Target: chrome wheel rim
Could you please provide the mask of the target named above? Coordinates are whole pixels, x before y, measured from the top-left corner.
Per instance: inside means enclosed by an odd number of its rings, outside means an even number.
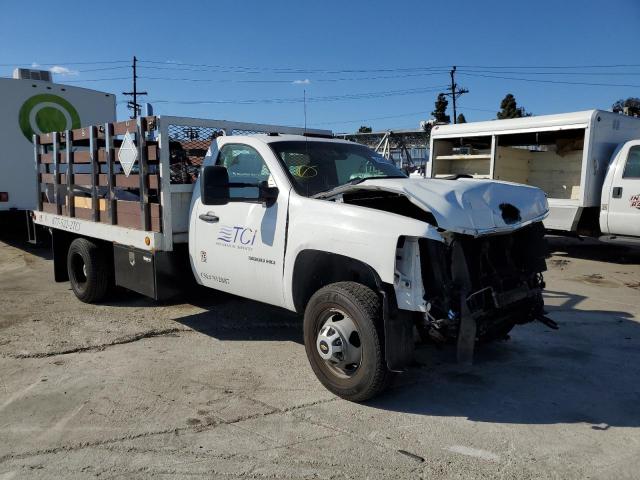
[[[343,311],[336,309],[331,309],[326,314],[319,329],[316,340],[316,350],[320,357],[333,373],[340,377],[351,377],[356,373],[361,364],[362,358],[362,350],[360,338],[356,323]]]

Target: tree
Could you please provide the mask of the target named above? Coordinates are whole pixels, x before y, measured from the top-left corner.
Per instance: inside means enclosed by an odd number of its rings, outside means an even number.
[[[518,107],[515,97],[510,93],[508,93],[501,102],[500,107],[501,111],[497,113],[497,119],[503,119],[518,118],[530,116],[533,114],[525,111],[524,107]]]
[[[438,123],[450,123],[450,116],[446,114],[446,110],[448,105],[448,101],[444,93],[440,93],[437,98],[435,102],[435,110],[431,113],[432,115]]]
[[[632,116],[640,116],[640,98],[634,97],[630,97],[625,100],[621,99],[615,102],[612,107],[613,112],[617,113],[621,113]]]
[[[358,130],[358,133],[370,133],[372,132],[372,128],[369,126],[362,125]]]
[[[460,124],[463,123],[467,123],[466,119],[464,115],[465,114],[459,113],[456,120],[456,123]]]

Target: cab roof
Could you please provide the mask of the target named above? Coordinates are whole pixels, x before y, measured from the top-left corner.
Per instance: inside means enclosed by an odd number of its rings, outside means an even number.
[[[326,142],[336,143],[351,144],[355,143],[349,141],[330,137],[318,136],[312,136],[288,134],[256,134],[252,135],[249,135],[249,137],[258,139],[266,144],[272,143],[290,141]]]

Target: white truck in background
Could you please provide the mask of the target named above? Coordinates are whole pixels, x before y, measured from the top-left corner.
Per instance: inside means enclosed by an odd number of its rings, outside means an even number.
[[[600,110],[590,110],[571,113],[450,125],[437,125],[432,128],[430,160],[426,177],[467,176],[500,180],[536,186],[544,190],[548,197],[550,212],[544,223],[546,230],[599,237],[600,240],[640,246],[640,119]]]
[[[16,214],[24,216],[23,212],[36,209],[36,185],[33,178],[34,161],[32,139],[33,135],[54,131],[79,128],[83,125],[116,121],[116,106],[115,95],[104,92],[60,84],[51,82],[51,72],[19,68],[14,71],[14,78],[0,78],[0,144],[2,148],[0,152],[0,228],[5,228],[10,216],[15,218]]]
[[[303,326],[306,355],[318,379],[333,393],[355,402],[367,399],[382,391],[393,372],[403,371],[413,362],[414,328],[433,341],[457,343],[458,359],[469,362],[477,340],[502,339],[515,325],[537,320],[555,328],[554,322],[544,316],[542,271],[546,270],[543,220],[549,211],[546,198],[539,188],[486,180],[460,179],[456,180],[412,179],[366,146],[331,138],[331,132],[305,130],[300,128],[160,116],[35,136],[34,140],[37,181],[35,222],[52,230],[54,280],[69,281],[76,296],[84,302],[100,302],[115,284],[157,299],[171,295],[194,279],[201,285],[304,314]],[[78,173],[78,168],[90,165],[90,173]],[[54,191],[53,198],[43,195],[46,189]]]

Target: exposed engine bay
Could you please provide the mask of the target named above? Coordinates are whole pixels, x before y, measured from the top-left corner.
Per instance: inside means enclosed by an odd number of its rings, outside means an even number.
[[[539,221],[509,232],[477,236],[455,233],[439,227],[433,214],[421,208],[401,193],[377,190],[354,190],[342,194],[341,202],[382,210],[420,220],[437,228],[444,241],[400,237],[396,253],[396,281],[394,285],[399,308],[416,312],[416,325],[422,338],[441,343],[457,342],[459,361],[471,362],[476,341],[487,341],[505,338],[514,325],[539,320],[552,328],[557,328],[556,324],[545,316],[542,291],[545,286],[542,273],[546,270],[546,246],[543,224]],[[500,209],[505,223],[509,224],[520,221],[518,209],[510,204],[501,204]]]
[[[405,195],[389,191],[373,190],[366,190],[363,189],[346,192],[342,195],[342,202],[380,210],[405,216],[437,226],[437,223],[433,214],[421,208],[408,199]]]
[[[447,341],[457,338],[466,319],[473,319],[476,329],[474,336],[480,340],[502,339],[515,324],[527,323],[536,319],[545,320],[542,292],[545,285],[542,274],[546,269],[544,229],[541,223],[536,223],[511,233],[476,238],[457,234],[445,235],[446,243],[423,239],[419,241],[422,275],[424,285],[426,308],[424,330],[432,338],[439,341]]]

